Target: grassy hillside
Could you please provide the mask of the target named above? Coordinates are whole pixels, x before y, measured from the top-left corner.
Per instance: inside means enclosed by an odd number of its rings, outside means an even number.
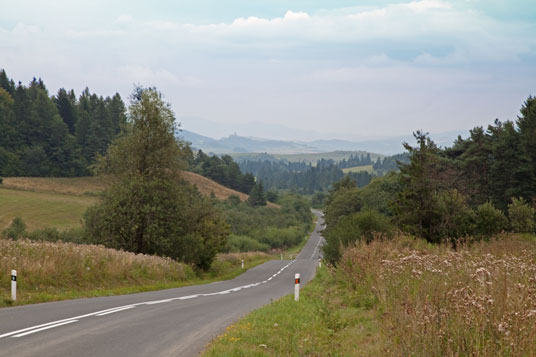
[[[4,230],[11,223],[12,219],[18,216],[22,218],[27,225],[28,231],[49,227],[55,227],[61,230],[79,227],[81,224],[81,218],[86,209],[97,201],[96,197],[65,194],[50,192],[36,192],[2,188],[0,187],[0,230]]]
[[[0,231],[5,229],[11,223],[12,219],[19,215],[27,225],[28,231],[50,227],[54,227],[60,230],[80,227],[82,217],[87,208],[97,202],[99,193],[106,187],[97,177],[65,178],[25,178],[14,177],[12,178],[4,178],[3,183],[0,187]],[[223,200],[232,195],[236,195],[243,201],[248,200],[248,195],[225,187],[205,177],[189,172],[182,172],[183,178],[192,184],[195,184],[201,193],[208,196],[213,192],[217,199]],[[273,207],[279,206],[269,203]]]
[[[238,196],[242,201],[246,201],[249,197],[248,195],[234,190],[226,187],[201,175],[190,172],[185,171],[181,173],[181,174],[184,179],[192,184],[196,185],[199,191],[203,194],[208,196],[212,193],[220,200],[224,200],[233,195]]]
[[[345,173],[354,172],[360,172],[364,171],[370,173],[374,173],[373,165],[366,165],[362,166],[358,166],[346,168],[345,168],[341,170]]]
[[[59,178],[39,177],[8,177],[3,179],[3,183],[0,187],[39,192],[44,192],[77,195],[93,195],[103,190],[105,186],[98,177]]]
[[[375,241],[370,244],[362,243],[347,250],[337,269],[321,269],[319,276],[303,289],[298,304],[289,296],[256,311],[230,328],[209,346],[205,354],[209,356],[263,356],[300,355],[328,356],[531,356],[536,355],[536,293],[534,287],[536,271],[536,237],[528,235],[514,236],[503,235],[491,241],[459,246],[457,251],[446,245],[431,245],[422,240],[401,236],[389,241]]]

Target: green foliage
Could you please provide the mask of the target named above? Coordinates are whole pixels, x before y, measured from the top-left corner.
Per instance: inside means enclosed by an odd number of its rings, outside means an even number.
[[[262,244],[260,247],[268,246],[269,249],[289,248],[300,243],[305,236],[309,231],[312,217],[310,210],[310,206],[306,199],[300,196],[290,194],[280,197],[279,202],[280,208],[263,206],[253,207],[246,203],[238,203],[227,200],[219,204],[224,213],[226,222],[230,226],[233,236],[246,236]],[[241,238],[230,238],[236,241],[245,242],[241,243],[245,247],[249,243]],[[232,247],[234,243],[229,245]]]
[[[341,187],[330,194],[325,212],[325,221],[328,226],[335,226],[340,218],[360,211],[363,206],[363,202],[360,191],[356,188]]]
[[[273,190],[273,189],[266,192],[266,197],[267,201],[275,203],[278,201],[279,197],[277,190]]]
[[[256,206],[265,206],[267,203],[264,191],[262,182],[259,182],[254,185],[249,194],[248,203],[250,205],[255,207]]]
[[[393,231],[393,227],[388,217],[374,210],[367,210],[341,217],[334,226],[330,226],[325,235],[326,243],[323,247],[324,256],[327,261],[334,265],[339,261],[345,248],[362,239],[368,243],[377,238],[387,238],[391,236]]]
[[[522,198],[513,198],[511,203],[508,206],[508,216],[510,223],[510,227],[513,232],[524,233],[533,233],[536,229],[536,210],[532,207]]]
[[[494,206],[490,201],[476,207],[475,215],[476,213],[475,222],[475,233],[480,236],[488,238],[498,233],[507,228],[508,221],[506,217],[503,212],[494,207]]]
[[[98,97],[87,89],[82,93],[78,101],[73,91],[59,90],[56,96],[50,97],[42,80],[33,79],[28,87],[21,85],[15,86],[12,80],[8,80],[5,71],[0,70],[0,110],[0,174],[6,176],[81,176],[89,174],[89,166],[93,161],[96,154],[103,154],[110,143],[120,132],[125,119],[125,107],[118,93],[112,98]]]
[[[250,173],[243,174],[240,170],[239,165],[234,161],[232,157],[228,155],[224,155],[221,157],[215,155],[211,156],[206,155],[203,151],[200,150],[196,153],[191,155],[189,159],[189,166],[191,171],[193,172],[209,178],[225,186],[247,194],[249,193],[255,184],[255,177]]]
[[[390,216],[394,216],[393,207],[398,195],[403,190],[400,182],[400,175],[395,172],[389,172],[387,175],[373,179],[370,184],[361,189],[360,196],[363,202],[363,208],[367,210],[375,210],[383,214]]]
[[[96,172],[108,178],[111,186],[104,192],[102,203],[88,209],[84,218],[84,229],[90,241],[110,247],[140,253],[162,255],[194,264],[203,269],[208,269],[217,253],[225,249],[228,232],[226,226],[210,201],[203,198],[195,188],[179,178],[178,171],[185,166],[185,143],[175,141],[175,119],[169,106],[162,101],[160,93],[153,89],[145,89],[137,88],[133,96],[133,102],[130,108],[126,135],[119,138],[109,147],[106,156],[100,157],[95,168]]]
[[[453,188],[452,190],[442,191],[437,194],[437,202],[439,222],[437,223],[436,234],[443,241],[447,241],[449,240],[453,242],[458,238],[470,235],[474,232],[475,226],[475,213],[468,207],[465,196]]]
[[[257,251],[261,251],[265,252],[269,250],[270,245],[262,243],[248,236],[242,235],[238,235],[230,234],[228,241],[228,245],[229,251],[234,252],[244,252]]]
[[[315,208],[322,208],[324,205],[327,198],[327,194],[323,192],[318,192],[314,194],[312,198],[312,206]]]
[[[238,196],[234,195],[231,195],[226,199],[226,203],[232,207],[234,207],[238,206],[241,202],[240,198]]]
[[[15,240],[21,238],[25,238],[27,234],[26,229],[26,225],[22,219],[21,217],[17,217],[12,220],[12,221],[9,227],[5,230],[4,230],[3,234],[6,238]]]

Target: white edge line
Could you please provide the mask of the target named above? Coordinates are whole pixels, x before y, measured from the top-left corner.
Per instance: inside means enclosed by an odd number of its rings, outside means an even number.
[[[177,300],[185,300],[195,298],[202,296],[221,295],[227,294],[234,291],[238,291],[244,288],[255,287],[266,282],[270,281],[295,262],[295,260],[292,260],[271,277],[264,281],[213,293],[192,295],[168,299],[151,301],[116,307],[98,311],[70,318],[55,321],[22,329],[10,332],[0,335],[0,339],[6,337],[16,335],[13,337],[21,337],[36,332],[78,321],[78,319],[93,316],[102,316],[116,312],[132,308],[139,305],[146,305],[155,304]],[[317,246],[320,244],[320,240]]]
[[[70,320],[64,322],[52,325],[51,325],[37,329],[35,329],[22,333],[18,334],[12,337],[22,337],[31,334],[39,332],[45,330],[57,327],[68,324],[73,323],[79,321],[77,320]]]
[[[131,305],[132,306],[127,306],[113,310],[98,314],[95,316],[103,316],[117,312],[130,309],[136,307]]]

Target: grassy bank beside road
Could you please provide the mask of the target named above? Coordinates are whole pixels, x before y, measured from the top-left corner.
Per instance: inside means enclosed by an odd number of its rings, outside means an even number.
[[[63,243],[35,242],[27,240],[10,240],[0,239],[0,307],[77,298],[125,294],[207,283],[218,280],[229,279],[242,273],[241,260],[245,261],[245,270],[274,258],[264,253],[239,253],[218,255],[209,272],[196,272],[189,266],[166,258],[130,253],[92,245],[79,245],[71,243]],[[12,269],[17,270],[17,300],[14,304],[10,299],[10,273]]]
[[[292,294],[255,311],[235,324],[227,328],[226,332],[211,343],[202,356],[324,356],[381,355],[378,322],[369,306],[362,306],[356,301],[342,282],[334,276],[334,272],[322,267],[314,279],[300,291],[300,302],[295,302]]]
[[[205,356],[284,356],[288,355],[333,356],[393,355],[434,356],[466,355],[489,356],[536,356],[536,237],[529,235],[504,235],[490,241],[458,246],[457,251],[446,245],[431,245],[422,240],[401,235],[390,241],[374,241],[370,244],[360,244],[347,250],[336,269],[321,269],[317,277],[302,290],[298,304],[289,296],[256,311],[234,325],[207,347]]]

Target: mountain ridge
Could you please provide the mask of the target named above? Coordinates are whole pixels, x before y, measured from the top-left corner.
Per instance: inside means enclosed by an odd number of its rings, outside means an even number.
[[[269,139],[253,137],[249,137],[233,134],[223,138],[217,139],[195,133],[188,130],[183,129],[177,132],[176,136],[190,143],[193,148],[202,150],[208,153],[219,154],[259,153],[282,154],[309,154],[330,152],[337,151],[356,151],[374,153],[385,155],[391,155],[401,153],[405,151],[402,144],[404,142],[412,143],[414,139],[412,135],[354,141],[338,139],[326,139],[307,141],[296,141]],[[429,135],[440,146],[450,146],[460,133],[459,131],[443,132]]]

